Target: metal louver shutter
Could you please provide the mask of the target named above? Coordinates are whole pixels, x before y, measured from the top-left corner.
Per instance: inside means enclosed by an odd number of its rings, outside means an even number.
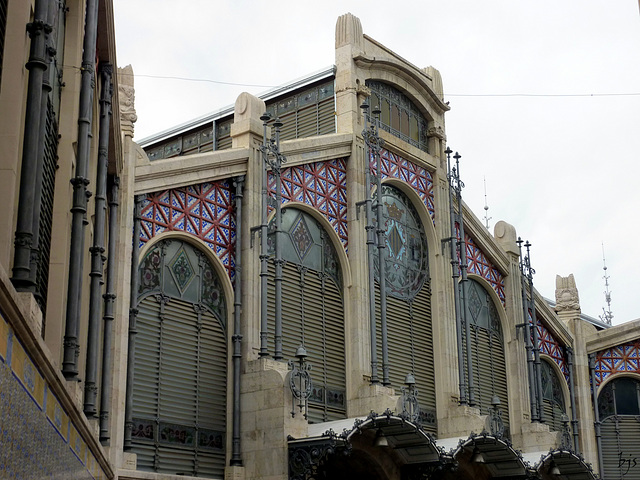
[[[548,424],[551,431],[562,431],[563,427],[562,416],[564,412],[561,407],[557,404],[545,398],[543,401],[544,421],[547,425]]]
[[[299,268],[294,263],[286,263],[283,269],[282,298],[283,355],[286,360],[295,359],[295,353],[302,341],[302,317],[304,313],[304,326],[305,346],[308,356],[307,360],[312,366],[311,374],[314,388],[314,393],[310,401],[308,419],[313,423],[335,420],[345,418],[346,406],[343,308],[341,294],[331,278],[326,278],[324,292],[318,272],[307,270],[304,279],[304,293],[301,289]],[[269,266],[268,303],[269,327],[269,350],[273,352],[274,341],[275,295],[275,288],[273,280],[274,270],[271,262]]]
[[[501,336],[491,335],[489,330],[471,325],[472,361],[476,407],[480,408],[480,413],[484,415],[488,414],[492,398],[496,394],[499,398],[501,403],[502,419],[505,425],[505,435],[509,435],[509,416],[505,357],[504,350],[501,340]]]
[[[418,399],[423,417],[423,428],[430,433],[436,433],[437,429],[432,326],[430,282],[426,282],[418,294],[414,297],[412,307],[408,302],[391,296],[387,296],[387,330],[391,386],[396,390],[396,394],[401,394],[407,374],[413,372],[416,380],[416,387],[418,391]],[[376,283],[376,316],[378,347],[378,377],[382,377],[382,358],[380,312],[380,290]]]
[[[140,302],[136,346],[136,363],[134,368],[133,411],[134,423],[148,422],[153,425],[154,430],[152,439],[134,439],[134,452],[138,454],[138,469],[180,475],[194,475],[220,478],[224,477],[225,453],[223,442],[226,425],[226,372],[227,356],[225,335],[216,318],[208,312],[201,313],[200,318],[191,303],[172,298],[162,305],[150,296]],[[221,442],[216,446],[213,441],[217,435]]]
[[[640,441],[640,419],[635,416],[621,416],[605,418],[601,426],[603,471],[601,477],[608,480],[640,480]]]
[[[330,95],[330,97],[320,102],[318,106],[318,135],[322,135],[331,134],[336,132],[335,121],[335,104],[334,97]]]

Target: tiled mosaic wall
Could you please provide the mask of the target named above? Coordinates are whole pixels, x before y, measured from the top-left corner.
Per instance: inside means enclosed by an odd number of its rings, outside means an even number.
[[[0,313],[0,479],[36,480],[53,479],[87,480],[107,478],[57,399],[15,335]]]
[[[596,383],[599,385],[610,376],[619,373],[631,373],[640,374],[640,340],[635,340],[597,352],[596,357],[595,369]]]

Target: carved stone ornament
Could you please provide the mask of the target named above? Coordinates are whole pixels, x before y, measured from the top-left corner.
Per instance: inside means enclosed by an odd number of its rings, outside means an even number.
[[[555,308],[556,312],[567,311],[580,311],[580,308],[578,292],[573,274],[571,274],[567,277],[562,277],[558,275],[556,277],[556,306]]]
[[[436,125],[428,128],[427,135],[429,137],[435,137],[441,140],[446,140],[446,137],[444,129],[441,125]]]
[[[121,122],[124,124],[126,122],[130,123],[131,125],[137,121],[137,115],[135,109],[135,101],[134,78],[133,70],[131,64],[123,68],[118,68],[118,82],[119,104]]]

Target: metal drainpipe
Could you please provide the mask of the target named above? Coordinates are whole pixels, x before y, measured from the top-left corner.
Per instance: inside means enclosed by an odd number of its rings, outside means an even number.
[[[83,55],[81,71],[81,83],[78,125],[77,158],[75,176],[71,181],[73,189],[72,223],[71,227],[69,273],[67,297],[67,305],[62,374],[69,380],[77,378],[78,372],[77,360],[79,355],[79,329],[80,299],[84,266],[84,218],[87,208],[87,187],[89,183],[88,176],[93,108],[94,79],[95,65],[99,0],[87,0],[86,7],[85,29],[83,43]]]
[[[42,85],[42,94],[41,99],[38,144],[37,164],[34,176],[35,189],[33,209],[32,228],[33,233],[30,263],[30,281],[34,284],[33,292],[40,303],[42,300],[42,294],[38,287],[38,269],[41,252],[40,249],[40,225],[44,163],[46,131],[48,115],[48,102],[49,94],[52,90],[49,75],[44,75]],[[54,31],[45,29],[45,38],[47,66],[50,66],[56,51],[53,45],[56,45],[55,36],[51,34]],[[47,15],[47,24],[51,25],[58,8],[57,2],[50,2]]]
[[[47,23],[49,2],[45,0],[35,0],[34,21],[27,24],[27,31],[31,39],[30,54],[26,67],[29,71],[23,142],[23,154],[21,168],[20,187],[17,220],[14,242],[15,246],[12,282],[18,291],[35,292],[35,273],[31,271],[31,263],[32,249],[36,247],[34,240],[34,206],[39,193],[36,189],[36,174],[38,165],[41,112],[45,72],[48,67],[49,57],[46,47],[46,36],[53,28]]]
[[[260,286],[261,293],[260,298],[261,303],[260,314],[260,346],[259,357],[268,357],[268,312],[267,295],[268,273],[268,251],[267,244],[268,226],[267,222],[268,212],[268,203],[266,147],[267,143],[267,119],[263,118],[263,143],[260,157],[262,177],[261,178],[262,185],[261,200],[260,251]]]
[[[454,210],[453,177],[451,172],[450,155],[452,152],[448,147],[445,153],[447,154],[449,190],[449,198],[450,222],[451,236],[449,241],[450,245],[450,249],[454,295],[454,305],[456,328],[459,386],[460,394],[459,403],[462,405],[467,405],[467,386],[464,371],[464,359],[462,335],[462,321],[460,301],[460,293],[458,288],[459,268],[459,263],[456,248],[456,242],[455,215]]]
[[[234,296],[234,333],[232,337],[233,345],[233,397],[232,452],[230,466],[242,466],[241,447],[241,429],[240,425],[241,415],[240,389],[241,375],[242,344],[241,323],[242,293],[242,219],[243,193],[245,176],[237,176],[234,182],[236,189],[235,195],[236,199],[236,226],[235,271]]]
[[[591,383],[594,414],[594,427],[597,446],[597,450],[600,476],[602,477],[603,471],[602,445],[601,438],[601,424],[599,416],[595,370],[595,354],[589,354],[589,364]]]
[[[137,304],[137,296],[139,288],[139,277],[138,273],[139,253],[139,248],[141,225],[141,207],[144,196],[138,194],[135,198],[134,228],[133,237],[133,245],[131,257],[131,283],[128,339],[127,380],[126,389],[125,412],[125,428],[124,449],[128,451],[131,447],[131,437],[133,424],[132,417],[133,400],[132,393],[134,378],[135,348],[135,340],[137,332],[136,322],[138,313]]]
[[[577,417],[575,395],[574,373],[573,362],[573,351],[572,347],[567,347],[567,361],[569,373],[570,400],[572,412],[572,431],[574,442],[574,451],[578,454],[580,453],[579,442],[579,432],[578,428],[579,424]]]
[[[282,342],[282,272],[284,261],[282,258],[282,242],[280,237],[282,228],[282,192],[281,169],[281,161],[279,140],[280,138],[280,128],[282,124],[277,117],[274,123],[275,131],[275,138],[276,156],[272,165],[272,173],[274,174],[276,182],[275,203],[275,218],[274,245],[275,255],[274,259],[275,273],[274,277],[275,295],[275,319],[274,360],[283,360]]]
[[[109,418],[110,414],[111,372],[112,357],[111,353],[113,332],[114,309],[116,296],[115,291],[115,272],[119,201],[118,203],[119,189],[119,177],[112,177],[111,186],[111,194],[109,200],[109,231],[107,257],[106,291],[103,296],[104,302],[103,330],[102,370],[100,395],[100,426],[99,439],[103,445],[108,445],[110,438]]]
[[[374,248],[375,244],[373,217],[371,187],[371,152],[367,144],[365,167],[365,191],[366,197],[365,204],[366,224],[365,228],[366,232],[367,256],[368,270],[369,304],[370,335],[371,367],[371,384],[379,384],[378,371],[377,344],[377,332],[375,302]],[[366,111],[369,107],[369,104],[363,104],[361,108],[365,110],[364,114],[365,132],[369,130],[368,123],[368,116]]]
[[[458,207],[458,219],[460,231],[460,241],[459,245],[461,268],[461,280],[459,286],[461,293],[460,298],[462,318],[464,325],[466,342],[467,374],[467,386],[470,406],[476,406],[473,379],[472,349],[471,342],[471,335],[466,298],[467,290],[467,268],[466,243],[462,208],[461,191],[464,185],[460,180],[459,159],[461,157],[457,152],[454,156],[456,163],[456,170],[458,178],[458,187],[456,190],[456,196]]]
[[[103,271],[105,258],[104,253],[108,165],[109,135],[112,93],[112,75],[113,71],[111,63],[100,65],[101,87],[99,135],[96,187],[94,209],[95,213],[94,218],[93,245],[90,249],[91,257],[89,318],[88,327],[86,368],[85,373],[84,404],[84,413],[89,417],[95,416],[97,412],[96,402],[97,398],[98,364],[99,353],[100,319],[102,300]]]
[[[533,271],[530,267],[528,276],[529,284],[529,288],[531,300],[531,306],[533,329],[534,357],[534,365],[538,411],[539,421],[544,423],[543,396],[541,376],[540,344],[536,311],[533,283]],[[524,245],[527,249],[527,256],[529,259],[529,263],[531,264],[530,250],[529,249],[530,245],[528,242]]]
[[[529,309],[526,289],[525,274],[524,269],[525,267],[522,254],[522,239],[519,237],[517,242],[519,247],[520,259],[521,286],[523,311],[523,323],[525,331],[525,345],[527,360],[530,407],[531,419],[533,423],[539,421],[538,413],[537,398],[535,392],[533,354],[533,346],[531,340],[531,329],[529,321]]]

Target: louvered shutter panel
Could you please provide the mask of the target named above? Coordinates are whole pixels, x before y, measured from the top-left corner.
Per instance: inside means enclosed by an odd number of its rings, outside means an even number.
[[[640,419],[636,416],[621,415],[617,417],[608,417],[601,424],[603,470],[601,477],[608,480],[640,480],[640,426]]]
[[[413,372],[416,380],[416,387],[418,391],[418,399],[423,417],[423,428],[430,433],[437,433],[436,418],[435,382],[433,346],[430,283],[426,282],[418,294],[414,297],[412,308],[407,301],[387,295],[387,330],[391,386],[396,390],[396,394],[401,394],[407,374]],[[376,308],[378,364],[378,376],[382,379],[382,357],[380,311],[380,290],[376,282]]]
[[[551,431],[562,431],[563,427],[562,416],[564,413],[563,409],[556,403],[549,400],[545,398],[543,401],[544,421],[547,425],[548,424]]]
[[[334,133],[336,132],[335,123],[335,103],[333,95],[320,102],[318,106],[318,135],[324,135]]]

